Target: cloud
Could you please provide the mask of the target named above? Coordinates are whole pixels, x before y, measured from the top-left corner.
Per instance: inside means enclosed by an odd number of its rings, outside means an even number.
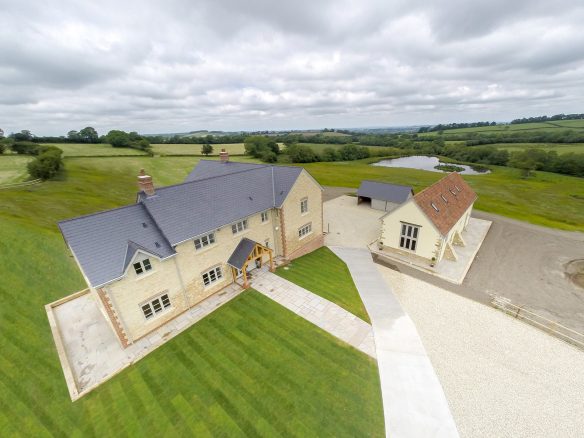
[[[151,132],[173,132],[203,128],[233,130],[373,126],[482,120],[505,120],[522,116],[582,111],[584,81],[584,7],[561,0],[550,10],[549,3],[537,0],[491,1],[440,0],[435,2],[371,0],[301,0],[279,4],[266,0],[220,0],[201,2],[178,0],[81,2],[58,0],[44,2],[0,0],[0,54],[0,126],[7,132],[29,129],[38,134],[60,134],[92,124],[102,133],[114,128]]]

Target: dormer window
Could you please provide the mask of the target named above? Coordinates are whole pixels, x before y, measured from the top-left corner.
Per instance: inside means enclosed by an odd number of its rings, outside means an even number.
[[[442,194],[440,195],[442,199],[445,203],[448,203],[448,201],[446,197]]]
[[[431,201],[431,205],[433,209],[437,212],[439,212],[439,210],[437,206],[432,202]]]
[[[455,187],[457,191],[457,192],[461,192],[461,190],[456,184]]]
[[[137,275],[140,275],[152,269],[151,263],[150,263],[149,259],[144,259],[144,260],[134,263],[133,266]]]
[[[448,190],[455,196],[457,196],[457,193],[451,188]]]

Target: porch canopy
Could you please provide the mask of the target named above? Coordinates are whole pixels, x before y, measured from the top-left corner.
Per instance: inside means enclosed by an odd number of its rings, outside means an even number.
[[[273,272],[273,259],[272,250],[248,238],[243,238],[241,240],[231,255],[227,262],[235,270],[240,270],[244,281],[244,287],[248,287],[247,265],[251,262],[259,259],[261,267],[263,255],[265,254],[269,255],[270,269]],[[234,272],[234,278],[237,277],[236,272]]]

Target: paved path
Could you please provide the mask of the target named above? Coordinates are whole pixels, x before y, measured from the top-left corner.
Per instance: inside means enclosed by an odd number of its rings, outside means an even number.
[[[268,271],[255,271],[251,287],[336,337],[374,358],[376,357],[372,328],[369,324],[337,305],[307,290]]]
[[[357,248],[331,247],[332,251],[346,263],[372,321],[378,360],[387,436],[400,438],[405,437],[457,437],[458,433],[442,388],[412,320],[407,316],[375,265],[368,250]]]

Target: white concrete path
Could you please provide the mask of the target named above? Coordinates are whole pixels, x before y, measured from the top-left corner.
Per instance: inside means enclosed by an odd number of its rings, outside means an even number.
[[[373,333],[371,325],[337,305],[303,288],[280,277],[266,270],[260,271],[256,270],[251,283],[251,287],[336,337],[374,358],[376,357]]]
[[[384,280],[372,260],[370,252],[364,248],[331,247],[330,249],[346,263],[372,322],[381,384],[386,431],[386,435],[395,438],[444,437],[458,437],[458,433],[443,390],[413,322],[405,313],[390,288]]]

